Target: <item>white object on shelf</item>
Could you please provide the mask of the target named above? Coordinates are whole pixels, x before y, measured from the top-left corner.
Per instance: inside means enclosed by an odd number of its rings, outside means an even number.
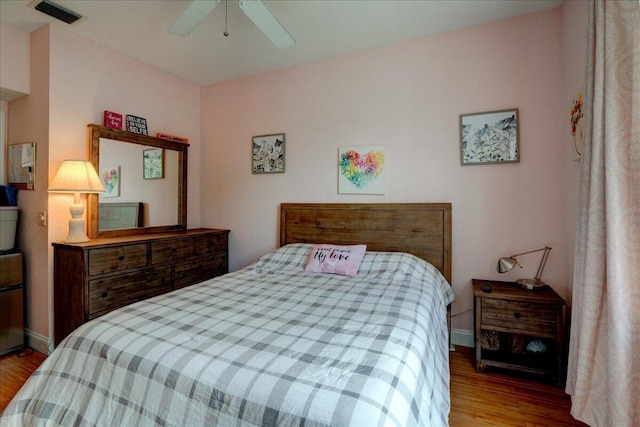
[[[19,208],[16,206],[0,206],[0,251],[6,251],[11,250],[14,248],[18,214]]]

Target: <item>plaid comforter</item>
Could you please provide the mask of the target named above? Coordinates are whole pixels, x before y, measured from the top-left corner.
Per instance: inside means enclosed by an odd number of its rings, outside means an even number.
[[[155,425],[170,426],[448,426],[449,401],[448,341],[446,323],[446,305],[454,299],[450,287],[435,268],[410,254],[367,252],[356,278],[303,271],[312,245],[294,243],[268,254],[245,269],[120,309],[85,324],[64,340],[17,394],[0,418],[0,426],[74,425],[133,426]]]

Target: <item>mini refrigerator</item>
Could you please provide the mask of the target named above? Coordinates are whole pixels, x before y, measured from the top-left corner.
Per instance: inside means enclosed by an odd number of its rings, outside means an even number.
[[[20,350],[24,345],[24,294],[22,253],[19,252],[5,253],[0,252],[0,356],[13,351]]]

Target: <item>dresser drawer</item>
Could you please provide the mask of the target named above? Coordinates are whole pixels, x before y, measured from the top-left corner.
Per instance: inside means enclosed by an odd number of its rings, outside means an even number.
[[[151,243],[151,260],[152,264],[165,263],[173,263],[177,260],[194,255],[193,254],[193,238],[188,238],[184,239],[180,239],[155,242]]]
[[[88,275],[91,276],[134,268],[138,268],[146,266],[148,262],[147,253],[147,244],[134,244],[132,245],[126,245],[122,246],[92,249],[88,251]]]
[[[195,253],[198,255],[210,254],[215,253],[227,253],[228,247],[228,237],[227,233],[221,233],[219,234],[209,234],[195,237]]]
[[[202,257],[185,262],[176,264],[175,269],[175,288],[180,288],[201,282],[205,280],[228,273],[228,265],[226,253],[210,256]]]
[[[90,320],[114,309],[170,291],[172,283],[172,267],[158,267],[160,268],[146,269],[128,274],[124,274],[106,277],[89,281],[89,308],[88,312]]]
[[[483,298],[481,312],[481,322],[483,326],[493,326],[511,331],[519,331],[525,333],[529,331],[533,333],[542,334],[554,337],[557,331],[556,319],[556,309],[554,305],[534,303],[518,302],[514,301]]]

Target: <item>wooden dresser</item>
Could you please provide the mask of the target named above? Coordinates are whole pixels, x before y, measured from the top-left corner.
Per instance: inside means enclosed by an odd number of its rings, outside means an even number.
[[[227,273],[228,269],[228,230],[212,229],[194,229],[186,231],[96,239],[85,243],[53,243],[54,251],[54,341],[56,345],[80,325],[117,308]]]

